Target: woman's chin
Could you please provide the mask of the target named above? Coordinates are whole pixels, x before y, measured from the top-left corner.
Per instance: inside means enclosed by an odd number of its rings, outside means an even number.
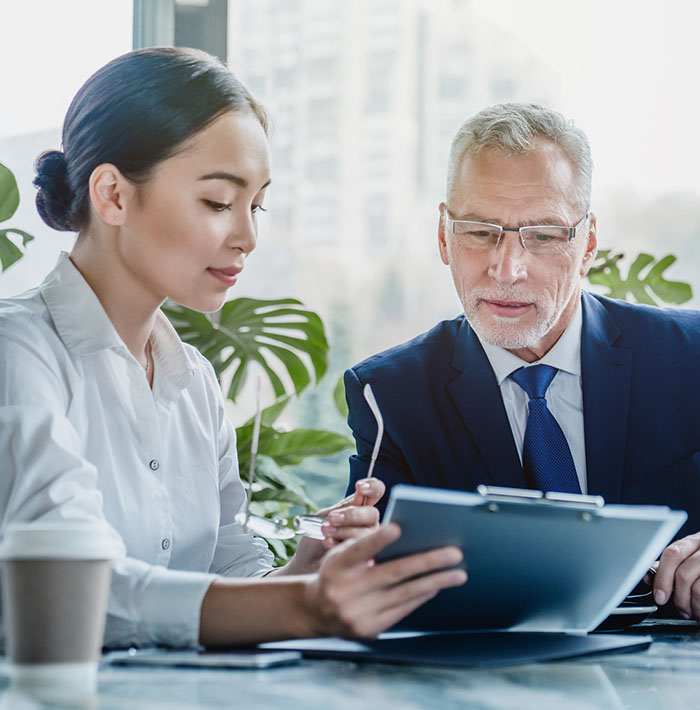
[[[182,298],[170,297],[175,301],[186,308],[205,313],[212,313],[217,311],[223,306],[226,301],[226,291],[222,294],[210,294],[206,296],[199,295]]]

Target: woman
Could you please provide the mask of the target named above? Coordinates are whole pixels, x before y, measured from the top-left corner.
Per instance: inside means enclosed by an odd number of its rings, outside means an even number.
[[[257,218],[270,182],[266,114],[219,60],[192,50],[157,48],[129,53],[109,63],[86,82],[70,105],[64,124],[63,150],[44,153],[36,162],[37,207],[44,221],[55,229],[78,232],[76,243],[39,287],[0,305],[0,444],[9,454],[0,486],[3,522],[52,518],[108,522],[124,543],[125,555],[114,563],[105,644],[215,645],[321,635],[375,636],[442,588],[464,583],[464,571],[437,571],[460,562],[460,551],[448,548],[373,566],[373,556],[400,535],[396,526],[378,527],[374,507],[359,507],[363,495],[374,504],[384,491],[379,482],[363,481],[354,500],[339,505],[326,528],[326,545],[303,538],[291,563],[272,571],[270,551],[233,521],[246,499],[237,471],[234,430],[225,417],[221,394],[211,366],[194,348],[183,344],[158,308],[166,297],[203,312],[219,309],[257,241]]]

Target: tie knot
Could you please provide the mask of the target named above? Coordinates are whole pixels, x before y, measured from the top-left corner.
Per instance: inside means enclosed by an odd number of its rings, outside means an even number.
[[[546,392],[553,379],[558,371],[557,368],[546,365],[538,365],[530,367],[525,367],[513,372],[510,376],[527,394],[530,399],[544,398]]]

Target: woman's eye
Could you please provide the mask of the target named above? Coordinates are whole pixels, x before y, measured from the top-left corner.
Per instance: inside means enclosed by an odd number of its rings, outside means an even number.
[[[253,205],[251,209],[253,213],[264,212],[268,211],[261,205]]]
[[[202,201],[214,211],[221,212],[225,210],[230,210],[231,206],[230,204],[222,203],[206,199]]]

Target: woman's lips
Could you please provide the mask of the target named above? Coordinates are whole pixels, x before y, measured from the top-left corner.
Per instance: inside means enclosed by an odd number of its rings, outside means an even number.
[[[514,318],[524,315],[533,305],[532,303],[511,301],[492,300],[482,299],[482,303],[486,305],[489,310],[495,315]]]
[[[233,286],[236,282],[239,274],[242,269],[240,268],[220,269],[208,268],[207,270],[210,274],[229,287]]]

